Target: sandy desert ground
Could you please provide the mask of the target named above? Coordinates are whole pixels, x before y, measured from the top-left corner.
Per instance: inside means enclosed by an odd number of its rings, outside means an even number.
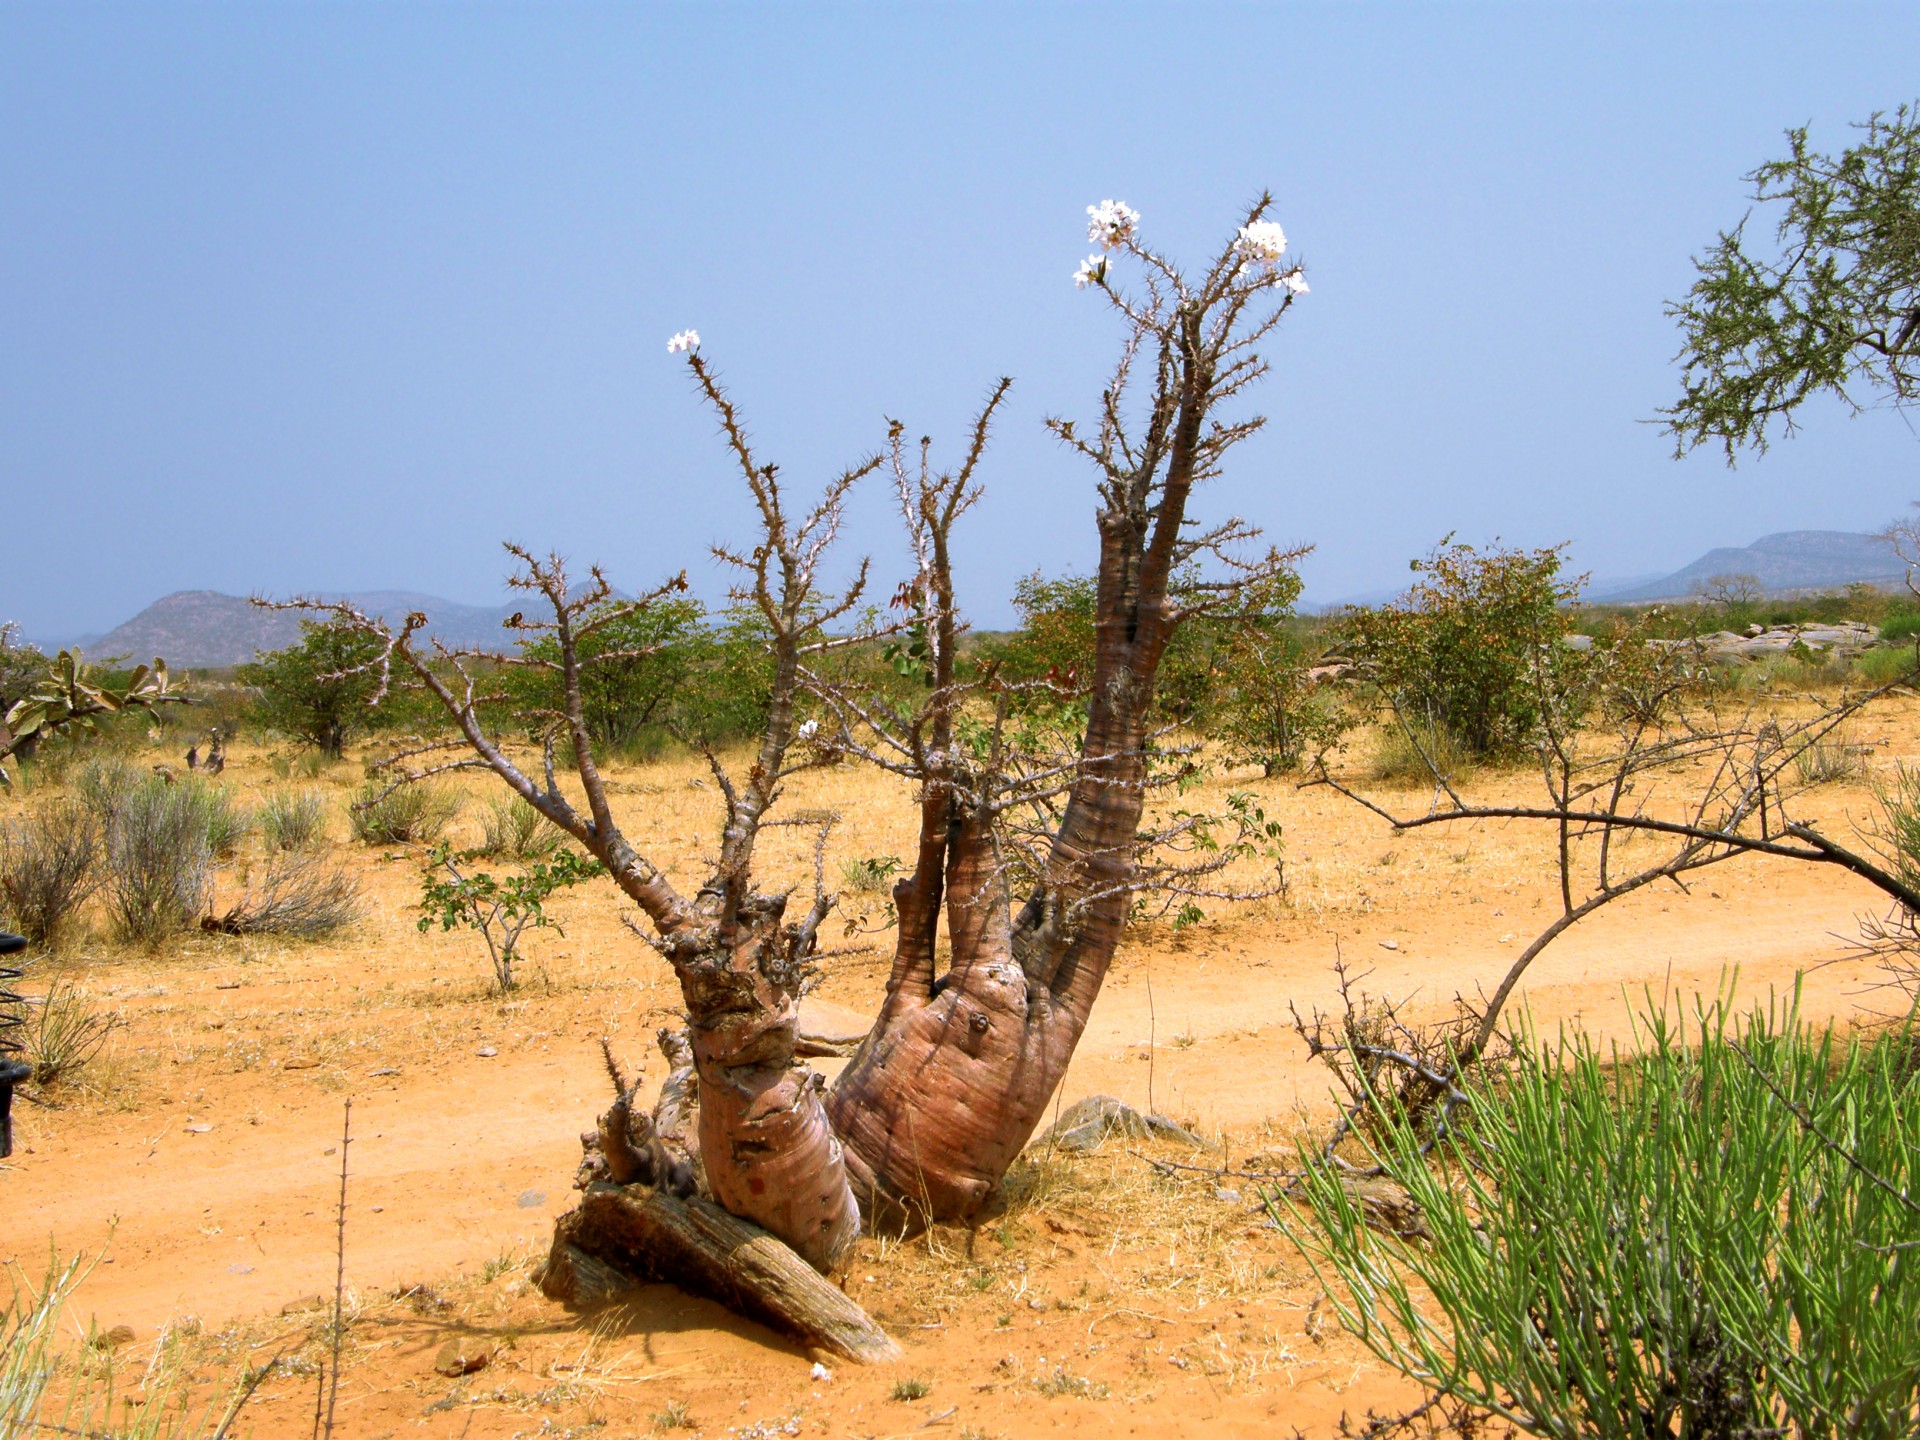
[[[1148,1154],[1236,1171],[1285,1164],[1303,1127],[1330,1113],[1327,1075],[1309,1064],[1288,1011],[1332,1004],[1337,955],[1381,991],[1435,1016],[1496,979],[1559,903],[1547,834],[1517,822],[1399,833],[1328,791],[1237,775],[1286,826],[1288,893],[1183,930],[1142,926],[1123,948],[1059,1100],[1103,1092],[1189,1121],[1217,1147],[1201,1156],[1115,1140],[1087,1156],[1033,1150],[976,1227],[861,1243],[844,1283],[905,1346],[901,1365],[813,1376],[813,1356],[714,1305],[659,1286],[599,1316],[575,1317],[543,1300],[531,1280],[555,1216],[569,1206],[579,1140],[608,1096],[597,1040],[659,1075],[650,1035],[673,1015],[676,991],[661,959],[624,928],[611,886],[583,886],[554,907],[566,930],[532,937],[527,984],[508,998],[492,992],[477,936],[417,933],[418,859],[347,842],[344,806],[361,773],[352,763],[312,780],[276,778],[268,752],[245,748],[225,777],[244,795],[314,784],[335,798],[336,843],[366,885],[368,917],[340,941],[311,944],[198,936],[158,957],[89,941],[60,967],[127,1023],[80,1082],[18,1105],[18,1150],[0,1169],[0,1257],[37,1276],[51,1246],[98,1256],[66,1318],[76,1330],[129,1328],[132,1338],[79,1363],[114,1366],[137,1398],[155,1348],[169,1348],[212,1390],[247,1364],[281,1356],[236,1430],[265,1437],[310,1433],[333,1280],[343,1101],[353,1097],[345,1271],[349,1328],[335,1430],[349,1437],[688,1434],[726,1436],[1331,1435],[1341,1417],[1414,1399],[1331,1321],[1303,1257],[1261,1210],[1256,1186],[1230,1175],[1154,1170]],[[1625,1038],[1632,1005],[1736,984],[1743,996],[1783,995],[1804,979],[1806,1015],[1850,1024],[1896,1003],[1849,949],[1859,913],[1883,907],[1866,885],[1826,867],[1742,860],[1607,910],[1545,953],[1523,994],[1533,1022]],[[699,763],[673,760],[617,773],[628,826],[678,875],[693,874],[715,826]],[[790,802],[839,810],[830,859],[910,853],[914,810],[895,781],[841,768],[796,782]],[[833,958],[812,1002],[823,1028],[857,1032],[878,999],[888,958],[881,949]],[[1852,727],[1874,773],[1920,756],[1920,700],[1891,699]],[[1861,778],[1809,791],[1801,812],[1838,835],[1870,822],[1873,793]],[[1521,770],[1478,777],[1481,793],[1520,795],[1534,782]],[[460,1378],[435,1370],[448,1342],[487,1361]],[[804,838],[781,831],[777,869],[802,872]]]

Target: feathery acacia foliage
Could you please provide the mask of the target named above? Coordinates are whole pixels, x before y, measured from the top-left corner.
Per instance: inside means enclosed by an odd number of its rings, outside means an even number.
[[[1730,464],[1743,445],[1763,451],[1775,426],[1791,434],[1797,407],[1818,394],[1831,394],[1858,413],[1874,394],[1903,407],[1920,395],[1920,114],[1904,104],[1860,125],[1861,141],[1833,156],[1812,151],[1805,127],[1788,130],[1789,157],[1764,164],[1746,177],[1757,205],[1780,207],[1773,255],[1756,254],[1742,221],[1695,262],[1699,276],[1686,299],[1668,307],[1683,334],[1681,400],[1661,414],[1680,454],[1709,441],[1721,442]]]

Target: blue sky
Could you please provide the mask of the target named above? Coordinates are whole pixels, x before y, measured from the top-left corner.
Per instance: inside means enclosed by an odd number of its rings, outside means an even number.
[[[879,447],[889,415],[955,449],[968,414],[997,374],[1017,384],[985,472],[991,495],[962,535],[964,600],[983,623],[1004,622],[1017,575],[1085,566],[1093,550],[1090,475],[1041,432],[1044,414],[1088,415],[1119,334],[1098,299],[1071,286],[1090,202],[1124,198],[1162,249],[1198,260],[1265,186],[1314,287],[1278,337],[1260,404],[1273,422],[1201,508],[1247,515],[1283,542],[1313,542],[1308,595],[1325,600],[1394,586],[1441,535],[1572,546],[1577,565],[1607,576],[1658,571],[1781,528],[1877,529],[1915,498],[1920,442],[1902,415],[1819,412],[1796,438],[1733,470],[1705,451],[1677,463],[1648,418],[1673,396],[1675,334],[1661,307],[1690,283],[1690,258],[1744,212],[1742,176],[1800,122],[1837,147],[1851,122],[1920,94],[1920,7],[1836,4],[1222,5],[1188,4],[0,6],[0,614],[43,636],[104,629],[171,590],[411,589],[479,602],[498,595],[503,537],[601,562],[630,589],[685,567],[709,596],[723,583],[704,548],[745,525],[744,502],[666,337],[696,326],[771,458],[797,486]],[[879,486],[861,500],[846,543],[896,573],[901,553]]]

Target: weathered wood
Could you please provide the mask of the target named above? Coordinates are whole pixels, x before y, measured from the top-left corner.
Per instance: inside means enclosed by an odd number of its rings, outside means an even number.
[[[776,1237],[698,1197],[682,1198],[644,1186],[618,1186],[601,1183],[589,1186],[578,1208],[560,1217],[540,1287],[549,1297],[579,1308],[611,1299],[609,1273],[626,1276],[632,1284],[664,1281],[714,1300],[777,1331],[848,1360],[869,1363],[900,1359],[899,1346],[852,1300]]]
[[[592,1308],[618,1301],[634,1289],[639,1282],[631,1275],[600,1260],[576,1246],[556,1239],[541,1280],[543,1291],[574,1309]]]

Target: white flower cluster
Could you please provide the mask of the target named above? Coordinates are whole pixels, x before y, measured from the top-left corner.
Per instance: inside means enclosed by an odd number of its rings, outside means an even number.
[[[1139,213],[1121,201],[1109,199],[1087,208],[1089,218],[1088,239],[1105,250],[1113,250],[1132,237],[1140,218]]]
[[[1106,258],[1101,255],[1093,255],[1084,260],[1075,272],[1073,277],[1076,288],[1086,288],[1104,279],[1107,263]]]
[[[1270,266],[1277,265],[1287,247],[1287,239],[1284,230],[1278,223],[1269,221],[1256,221],[1240,227],[1235,247],[1244,258]]]
[[[700,339],[697,331],[690,329],[675,333],[667,343],[667,350],[671,353],[689,352],[699,347]]]
[[[1283,272],[1279,268],[1288,244],[1284,230],[1277,222],[1256,221],[1240,227],[1234,248],[1242,256],[1242,265],[1262,268],[1267,272],[1266,283],[1285,287],[1292,295],[1304,295],[1310,290],[1298,264]]]

